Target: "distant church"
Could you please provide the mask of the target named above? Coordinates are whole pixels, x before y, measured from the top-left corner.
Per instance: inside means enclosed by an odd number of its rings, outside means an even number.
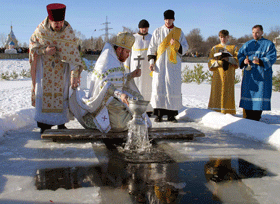
[[[11,25],[11,30],[9,34],[8,35],[5,45],[6,51],[5,49],[5,53],[12,54],[16,54],[17,52],[15,48],[19,47],[18,46],[18,41],[15,36],[13,31],[13,27]]]

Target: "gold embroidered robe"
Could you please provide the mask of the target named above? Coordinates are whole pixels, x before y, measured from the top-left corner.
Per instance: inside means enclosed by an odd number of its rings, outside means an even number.
[[[70,85],[70,71],[76,69],[82,69],[83,65],[81,59],[77,46],[77,41],[73,30],[69,23],[65,21],[65,25],[61,32],[52,31],[48,22],[48,18],[46,18],[35,30],[30,39],[30,43],[29,48],[30,48],[29,59],[31,67],[32,83],[32,105],[36,107],[35,118],[36,121],[52,125],[58,125],[69,121],[68,104],[67,105],[68,97],[68,89]],[[53,56],[43,54],[47,46],[51,47],[55,46],[57,50],[56,54]]]
[[[212,81],[210,98],[208,108],[209,109],[226,114],[227,113],[234,114],[236,113],[235,104],[234,82],[235,80],[235,69],[238,68],[238,61],[237,56],[238,52],[237,48],[233,45],[226,45],[218,44],[212,48],[210,53],[209,58],[208,64],[209,70],[213,72],[213,76]],[[224,71],[221,60],[214,59],[214,54],[221,51],[221,50],[225,49],[232,54],[232,56],[229,62],[229,66],[227,71]]]

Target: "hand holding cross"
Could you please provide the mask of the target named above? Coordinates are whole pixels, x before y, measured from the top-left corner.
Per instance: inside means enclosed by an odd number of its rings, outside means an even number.
[[[138,63],[136,67],[136,69],[140,69],[141,67],[140,61],[145,59],[140,57],[142,56],[140,55],[139,54],[137,58],[134,58],[135,62],[137,59]]]

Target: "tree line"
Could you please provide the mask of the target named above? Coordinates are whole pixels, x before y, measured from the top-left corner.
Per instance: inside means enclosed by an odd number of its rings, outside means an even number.
[[[189,49],[187,53],[188,56],[193,56],[195,55],[199,57],[200,56],[207,57],[212,47],[220,43],[219,36],[218,38],[218,33],[217,31],[217,35],[209,36],[208,38],[204,39],[199,28],[194,28],[186,35],[185,36],[189,45]],[[80,39],[80,45],[82,49],[82,51],[93,51],[93,53],[96,51],[101,51],[105,43],[102,37],[100,37],[102,36],[94,38],[92,37],[88,39],[84,38]],[[243,36],[238,38],[236,38],[231,35],[229,40],[231,44],[235,45],[240,48],[242,44],[252,39],[253,39],[252,34],[247,34]],[[270,28],[269,32],[264,34],[263,36],[268,39],[272,41],[277,37],[280,35],[280,26],[277,26]],[[129,28],[123,26],[123,31],[126,31],[131,33],[135,33],[138,31],[137,29],[133,30]],[[110,43],[114,42],[116,35],[112,34],[109,38]],[[78,31],[78,37],[82,37],[80,36]],[[86,54],[90,54],[89,52]]]
[[[217,35],[209,36],[208,38],[204,39],[199,28],[194,28],[185,36],[189,45],[189,49],[187,53],[188,56],[195,56],[199,57],[200,56],[207,57],[212,47],[220,43],[217,31]],[[106,42],[104,41],[103,36],[86,38],[80,31],[75,30],[76,37],[79,39],[78,44],[83,54],[88,54],[99,55]],[[238,38],[231,35],[229,40],[231,44],[241,47],[243,43],[247,42],[249,40],[253,39],[251,34],[247,34],[243,36]],[[264,33],[264,37],[272,41],[280,35],[280,26],[275,26],[270,28],[268,33]],[[131,29],[127,27],[123,26],[123,31],[134,33],[138,32],[138,29]],[[6,36],[2,33],[0,33],[0,43],[2,44],[1,48],[4,45]],[[114,42],[116,38],[116,34],[111,34],[108,41],[110,43]],[[19,44],[20,47],[28,47],[28,43]]]
[[[205,40],[204,40],[202,36],[199,28],[196,28],[192,30],[185,36],[189,45],[189,51],[188,49],[189,54],[193,53],[197,53],[202,56],[208,56],[212,47],[220,43],[220,41],[218,35],[210,36]],[[230,44],[236,45],[239,48],[246,42],[252,39],[253,39],[252,34],[245,35],[239,38],[236,38],[231,35],[229,37]],[[272,41],[272,43],[274,39],[280,35],[280,26],[277,26],[270,28],[269,33],[264,33],[263,37]]]

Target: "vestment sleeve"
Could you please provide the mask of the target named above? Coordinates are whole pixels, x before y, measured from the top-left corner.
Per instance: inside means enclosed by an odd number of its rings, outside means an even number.
[[[181,31],[180,42],[180,44],[182,48],[182,53],[179,53],[183,55],[186,54],[186,53],[189,48],[189,46],[186,39],[185,35],[184,35],[183,31]]]
[[[157,51],[158,47],[157,39],[158,37],[157,31],[156,29],[153,33],[151,40],[149,44],[148,50],[147,53],[148,56],[156,56]]]
[[[223,61],[214,59],[214,55],[216,52],[216,50],[215,45],[211,50],[209,56],[208,63],[208,67],[210,71],[215,71],[216,69],[214,68],[222,67],[222,62]]]
[[[232,54],[234,55],[231,57],[229,57],[229,63],[235,66],[235,68],[238,68],[238,60],[237,56],[238,54],[238,50],[236,46],[235,46]]]
[[[237,57],[239,62],[239,65],[241,69],[244,68],[245,64],[244,63],[245,58],[246,60],[246,56],[245,52],[247,47],[247,45],[245,44],[239,49]]]
[[[272,42],[267,46],[267,50],[266,55],[263,56],[259,59],[262,61],[265,68],[266,69],[271,69],[273,64],[275,63],[277,57],[276,52],[276,50],[274,44]]]

